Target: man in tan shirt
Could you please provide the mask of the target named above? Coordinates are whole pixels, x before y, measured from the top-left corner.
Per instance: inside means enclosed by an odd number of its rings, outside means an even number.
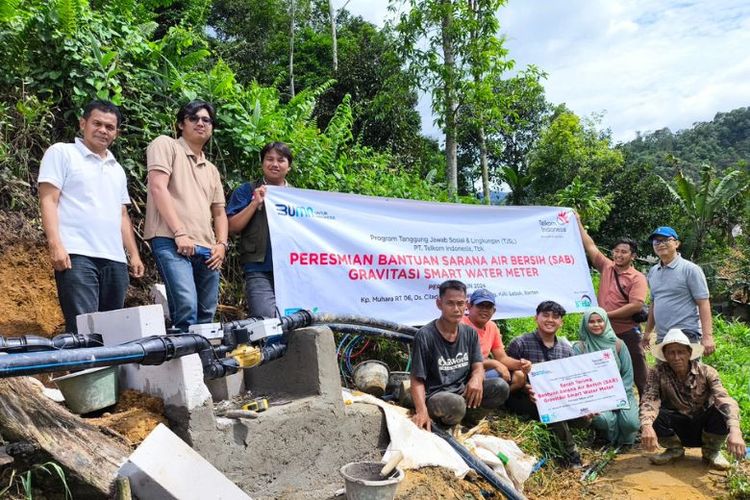
[[[150,241],[157,266],[166,286],[170,315],[174,327],[186,332],[191,324],[212,323],[218,301],[219,272],[226,254],[228,233],[227,217],[224,210],[225,198],[218,170],[205,156],[203,149],[212,134],[215,121],[215,112],[212,105],[203,101],[192,101],[181,108],[177,115],[177,140],[163,135],[158,137],[147,147],[148,189],[145,229],[145,238]]]

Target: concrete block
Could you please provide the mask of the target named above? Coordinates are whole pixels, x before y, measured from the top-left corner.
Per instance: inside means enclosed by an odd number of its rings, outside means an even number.
[[[212,397],[213,401],[219,401],[231,399],[245,392],[244,375],[241,371],[232,375],[218,379],[209,380],[205,380],[205,383]]]
[[[149,435],[120,469],[119,475],[129,477],[132,493],[140,499],[182,500],[203,500],[207,499],[226,500],[242,500],[251,498],[161,423]]]
[[[255,394],[276,393],[280,392],[293,396],[321,396],[323,400],[343,409],[343,403],[333,335],[327,326],[315,326],[291,332],[286,353],[282,358],[256,368],[246,370],[245,387]]]
[[[105,346],[111,346],[153,335],[166,335],[164,319],[161,306],[157,305],[149,305],[111,311],[90,313],[79,315],[76,320],[79,333],[102,333]]]
[[[212,397],[204,382],[202,366],[198,353],[154,366],[146,366],[135,364],[129,364],[121,366],[119,378],[120,387],[133,389],[162,398],[167,406],[183,407],[189,410],[201,406]],[[80,333],[102,333],[105,345],[111,346],[154,335],[166,335],[161,305],[150,305],[104,312],[84,314],[77,317],[77,324]]]

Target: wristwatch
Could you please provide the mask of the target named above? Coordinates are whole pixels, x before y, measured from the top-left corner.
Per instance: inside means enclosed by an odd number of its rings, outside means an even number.
[[[225,251],[228,251],[230,249],[231,245],[229,242],[218,242],[217,244],[223,245],[225,247]]]

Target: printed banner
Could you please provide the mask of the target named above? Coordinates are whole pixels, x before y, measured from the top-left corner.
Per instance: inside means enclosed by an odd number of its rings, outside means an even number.
[[[264,208],[267,212],[272,246],[276,302],[282,315],[302,308],[321,312],[355,314],[415,325],[424,324],[439,316],[435,303],[440,283],[448,279],[462,280],[470,290],[486,288],[497,294],[497,318],[532,316],[538,303],[545,300],[556,300],[569,311],[580,311],[595,303],[595,296],[575,216],[570,209],[551,207],[495,207],[414,201],[268,186]]]
[[[627,409],[629,405],[623,382],[611,349],[542,363],[534,364],[529,378],[536,397],[536,403],[542,423],[552,423],[581,417],[589,414],[618,409]]]

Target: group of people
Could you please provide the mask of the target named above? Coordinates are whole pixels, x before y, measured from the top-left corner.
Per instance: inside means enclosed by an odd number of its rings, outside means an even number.
[[[271,248],[263,202],[268,185],[285,186],[293,158],[288,145],[278,142],[269,143],[260,152],[262,176],[255,181],[242,184],[232,195],[227,206],[219,170],[206,157],[204,149],[216,126],[216,109],[209,103],[197,100],[185,104],[176,114],[176,138],[163,135],[153,139],[146,151],[148,193],[143,236],[149,243],[158,270],[165,284],[172,326],[186,332],[190,325],[212,322],[217,308],[220,270],[228,252],[230,233],[239,235],[239,254],[245,273],[248,314],[254,317],[272,317],[276,315]],[[77,332],[76,317],[81,314],[123,308],[130,276],[141,277],[145,270],[127,208],[130,203],[125,172],[109,149],[119,132],[123,116],[117,106],[108,101],[94,100],[86,106],[79,121],[81,136],[72,143],[56,143],[46,151],[42,160],[38,180],[42,222],[54,271],[66,332]]]
[[[497,326],[491,320],[496,310],[495,295],[486,289],[475,290],[468,299],[465,284],[451,279],[441,284],[436,302],[442,316],[419,330],[414,341],[411,383],[415,424],[429,430],[432,420],[451,426],[461,422],[468,408],[496,408],[505,404],[510,411],[538,418],[533,392],[527,378],[533,364],[611,348],[628,394],[628,408],[549,425],[562,442],[569,465],[581,465],[569,427],[594,425],[612,444],[631,445],[640,429],[643,447],[651,451],[658,441],[667,451],[652,458],[658,464],[682,457],[684,446],[703,446],[703,457],[714,466],[727,466],[719,451],[725,440],[734,456],[744,456],[745,446],[739,427],[739,408],[723,387],[715,370],[700,361],[700,354],[710,355],[714,350],[708,288],[701,268],[679,256],[679,237],[671,227],[658,227],[649,238],[660,261],[645,276],[633,267],[638,244],[626,237],[615,242],[611,260],[601,252],[578,220],[585,251],[602,276],[597,300],[601,307],[587,310],[580,327],[579,341],[572,345],[557,337],[566,311],[557,303],[545,300],[536,309],[536,330],[516,338],[505,349]],[[146,152],[148,190],[144,234],[166,288],[172,326],[186,332],[190,325],[212,322],[217,307],[220,270],[228,252],[230,234],[239,234],[239,257],[244,270],[248,313],[251,317],[276,317],[272,254],[264,202],[268,185],[284,186],[294,158],[287,144],[269,142],[260,153],[262,176],[235,189],[227,205],[220,173],[203,152],[217,125],[214,107],[205,101],[191,101],[176,114],[176,138],[163,135],[152,140]],[[122,308],[130,276],[141,277],[145,270],[126,205],[130,204],[126,174],[109,149],[118,134],[123,117],[116,105],[98,99],[87,104],[79,121],[81,136],[72,143],[56,143],[45,152],[38,179],[42,219],[67,332],[77,332],[76,317],[81,314]],[[643,351],[656,331],[655,355],[662,362],[649,372]],[[642,317],[649,288],[652,300],[646,318]],[[633,391],[635,385],[640,397],[640,410]],[[639,331],[645,318],[647,329]]]
[[[725,442],[730,453],[739,459],[747,452],[740,428],[739,407],[723,386],[715,369],[703,363],[700,355],[710,355],[715,350],[707,283],[701,268],[678,254],[680,243],[676,230],[665,226],[656,228],[648,238],[660,260],[645,276],[633,267],[638,243],[625,237],[615,242],[611,259],[601,253],[578,219],[584,249],[601,277],[597,298],[600,306],[587,309],[580,323],[578,341],[571,343],[558,335],[566,312],[558,302],[544,301],[536,307],[536,329],[512,340],[505,350],[498,327],[491,321],[496,309],[496,296],[487,289],[477,289],[468,297],[466,285],[453,279],[441,283],[436,303],[441,316],[420,329],[414,338],[411,374],[411,393],[415,408],[413,420],[417,426],[429,430],[433,422],[450,427],[460,422],[470,408],[496,409],[504,405],[508,411],[539,420],[535,397],[527,376],[535,364],[608,349],[613,353],[627,396],[627,407],[547,425],[563,444],[565,465],[581,467],[581,461],[570,428],[592,426],[600,435],[615,446],[630,447],[640,435],[643,450],[654,452],[658,443],[666,450],[649,458],[653,464],[664,464],[684,456],[684,447],[701,447],[704,460],[712,467],[724,469],[730,465],[720,451]],[[658,364],[649,371],[643,348],[650,348],[653,331],[657,337],[653,352]],[[650,288],[651,294],[647,313],[644,305]]]

